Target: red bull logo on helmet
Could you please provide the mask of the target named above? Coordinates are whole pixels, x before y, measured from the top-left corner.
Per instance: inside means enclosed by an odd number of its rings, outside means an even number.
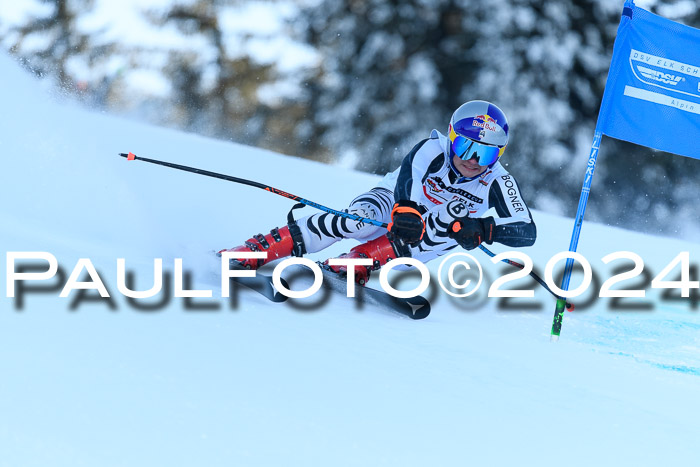
[[[498,129],[497,123],[495,119],[487,114],[483,115],[479,115],[473,118],[472,125],[476,127],[482,128],[485,130],[496,132]]]

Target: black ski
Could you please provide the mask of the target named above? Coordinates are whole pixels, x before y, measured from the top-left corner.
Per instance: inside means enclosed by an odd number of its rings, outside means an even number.
[[[430,313],[430,303],[426,298],[419,296],[408,298],[400,298],[394,297],[383,291],[366,286],[356,286],[356,300],[362,300],[379,306],[384,309],[401,314],[415,320],[425,319]],[[324,283],[332,289],[341,293],[346,294],[347,288],[347,278],[325,268],[319,263],[323,272],[324,279]]]
[[[356,288],[356,300],[376,305],[382,308],[405,316],[415,320],[425,319],[429,314],[431,309],[429,301],[421,296],[403,299],[391,296],[385,292],[366,286],[358,286]],[[286,301],[288,297],[279,292],[274,286],[271,276],[257,271],[255,277],[234,277],[230,280],[260,294],[271,301],[278,303]],[[347,278],[327,269],[319,262],[320,267],[323,273],[323,286],[335,292],[346,295],[347,289]],[[298,266],[288,267],[287,272],[293,275],[298,274],[307,275],[312,273],[306,268]],[[289,282],[282,277],[281,282],[286,288],[290,290]],[[244,269],[232,262],[230,268],[244,270]]]

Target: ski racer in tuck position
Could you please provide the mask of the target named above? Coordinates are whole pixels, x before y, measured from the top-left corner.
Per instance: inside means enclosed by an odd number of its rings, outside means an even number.
[[[273,229],[268,235],[257,234],[240,246],[219,252],[267,252],[267,259],[238,259],[241,267],[256,269],[271,261],[290,256],[299,256],[320,251],[342,239],[351,238],[362,242],[341,257],[373,259],[372,267],[355,266],[355,281],[364,286],[372,272],[396,257],[412,257],[425,263],[460,246],[468,251],[476,248],[483,242],[490,244],[496,242],[512,247],[523,247],[535,244],[536,228],[529,210],[521,195],[516,181],[499,162],[508,142],[509,127],[505,115],[497,106],[485,101],[470,101],[459,107],[451,117],[447,136],[434,129],[430,137],[416,144],[396,170],[387,174],[377,186],[355,198],[345,211],[388,224],[387,229],[325,213],[315,214],[295,221],[290,213],[287,226]],[[340,274],[347,274],[346,266],[329,266],[327,260],[324,267]],[[498,217],[484,215],[492,207]]]

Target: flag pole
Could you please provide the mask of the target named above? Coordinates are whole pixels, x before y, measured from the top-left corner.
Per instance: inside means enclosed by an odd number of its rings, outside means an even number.
[[[584,216],[590,192],[590,189],[599,152],[602,136],[602,132],[596,127],[590,154],[588,161],[584,180],[581,192],[573,230],[569,248],[569,252],[576,252],[577,248]],[[566,308],[566,298],[557,299],[551,332],[550,340],[554,342],[558,341],[562,327],[563,313]],[[561,288],[564,292],[568,290],[574,263],[573,259],[569,258],[566,262]]]
[[[583,222],[584,215],[588,200],[601,142],[609,112],[609,97],[610,89],[615,86],[610,86],[611,77],[615,82],[617,76],[613,69],[619,45],[618,41],[624,18],[631,20],[635,6],[634,0],[625,0],[612,58],[604,93],[596,124],[593,141],[584,179],[579,201],[569,248],[569,252],[576,252]],[[551,331],[550,341],[557,342],[561,332],[563,313],[566,308],[566,297],[557,299]],[[561,288],[564,292],[568,291],[570,281],[574,263],[573,258],[567,258]]]

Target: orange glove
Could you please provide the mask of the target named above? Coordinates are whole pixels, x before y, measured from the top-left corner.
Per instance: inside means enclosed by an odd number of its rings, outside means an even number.
[[[405,243],[411,245],[417,245],[421,240],[425,231],[425,224],[417,205],[414,201],[406,200],[400,200],[394,206],[391,215],[391,223],[387,226],[393,240],[401,240]]]

